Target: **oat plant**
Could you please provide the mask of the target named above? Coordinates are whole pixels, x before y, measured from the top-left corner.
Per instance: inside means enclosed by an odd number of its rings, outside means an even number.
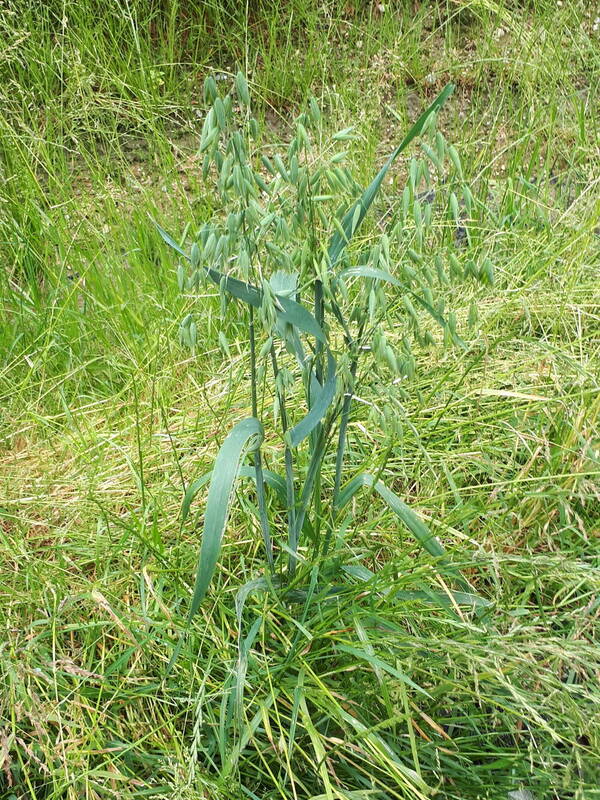
[[[351,518],[350,502],[362,488],[379,495],[454,585],[455,602],[477,603],[467,581],[453,568],[441,542],[405,501],[384,484],[377,473],[353,473],[345,458],[349,423],[359,388],[377,371],[386,376],[390,396],[405,390],[416,367],[413,345],[429,346],[436,340],[427,320],[447,346],[462,346],[453,313],[446,314],[443,292],[452,279],[467,274],[493,281],[493,266],[485,258],[480,268],[470,259],[464,271],[452,249],[457,238],[471,245],[470,221],[476,213],[472,193],[463,178],[459,155],[436,129],[436,116],[454,89],[449,84],[419,117],[364,192],[345,165],[346,150],[356,137],[350,127],[325,140],[319,107],[314,99],[295,121],[287,152],[263,144],[262,131],[252,113],[247,80],[239,72],[230,91],[222,96],[211,76],[205,82],[206,115],[200,143],[205,181],[214,180],[220,214],[199,229],[188,252],[158,225],[162,238],[181,256],[177,271],[180,288],[188,292],[212,282],[219,290],[223,315],[232,301],[246,310],[250,416],[235,424],[219,451],[212,471],[189,484],[183,503],[183,521],[198,491],[209,482],[197,574],[187,622],[196,614],[213,578],[237,480],[253,481],[267,573],[241,592],[238,602],[252,589],[276,587],[289,596],[306,597],[319,581],[336,588],[337,573],[332,555]],[[406,186],[385,222],[369,225],[367,217],[395,160],[420,136],[421,152],[409,161]],[[282,471],[267,470],[261,448],[267,418],[280,435]],[[181,342],[193,348],[197,347],[197,328],[192,313],[180,325]],[[285,521],[285,534],[272,518],[266,492],[271,492]],[[387,329],[393,320],[404,327],[395,348]],[[399,426],[390,404],[381,411],[393,431]],[[445,255],[429,250],[441,237]],[[367,567],[353,566],[353,575],[368,576]],[[225,355],[229,346],[223,330],[218,338]]]

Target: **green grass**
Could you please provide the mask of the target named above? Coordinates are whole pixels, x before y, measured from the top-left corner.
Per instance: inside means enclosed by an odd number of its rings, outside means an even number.
[[[384,4],[316,2],[312,1],[234,3],[63,3],[11,2],[0,17],[0,530],[0,797],[39,800],[66,798],[409,798],[503,798],[521,788],[538,800],[600,797],[599,655],[600,375],[598,39],[593,4],[572,2]],[[202,82],[207,71],[247,68],[274,140],[287,141],[289,120],[312,91],[320,98],[331,131],[355,124],[360,137],[350,146],[357,179],[365,184],[418,112],[449,79],[458,87],[438,124],[461,152],[465,174],[488,207],[478,216],[478,246],[496,265],[494,288],[468,281],[449,288],[448,303],[469,346],[466,352],[435,345],[417,353],[418,375],[393,387],[383,370],[365,384],[349,430],[349,458],[356,467],[377,471],[430,524],[479,593],[495,605],[484,617],[413,593],[446,589],[434,559],[418,551],[386,507],[365,493],[356,496],[352,529],[339,534],[340,564],[372,569],[370,581],[346,572],[345,590],[328,599],[320,586],[286,606],[259,590],[246,598],[240,647],[235,598],[240,586],[264,573],[254,494],[240,491],[214,582],[170,676],[164,673],[189,609],[202,516],[180,528],[178,517],[185,484],[208,469],[232,424],[249,413],[243,321],[230,314],[222,324],[217,291],[196,299],[178,293],[174,259],[155,234],[148,213],[179,233],[219,212],[195,152],[202,122]],[[177,344],[178,323],[193,308],[201,324],[197,356]],[[378,205],[381,215],[400,204],[406,162],[401,162]],[[224,323],[232,358],[224,360],[217,338]],[[266,439],[267,465],[280,459],[277,440]],[[243,704],[234,694],[245,673]],[[479,317],[467,324],[473,300]]]

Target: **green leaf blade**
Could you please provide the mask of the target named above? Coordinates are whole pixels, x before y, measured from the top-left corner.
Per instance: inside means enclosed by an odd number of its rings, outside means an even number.
[[[366,662],[373,668],[389,674],[430,699],[431,695],[424,689],[410,679],[406,674],[374,655],[363,650],[349,645],[338,644],[337,647],[340,651],[344,652]]]
[[[334,267],[341,254],[362,223],[379,190],[390,167],[398,156],[423,130],[431,114],[437,112],[444,104],[454,90],[454,84],[448,84],[431,104],[421,115],[398,146],[389,157],[384,165],[362,195],[345,215],[341,223],[341,230],[336,230],[330,242],[328,253],[330,269]]]
[[[316,427],[323,418],[331,405],[335,396],[336,388],[336,363],[330,351],[328,351],[328,371],[327,378],[322,388],[318,390],[318,394],[309,411],[294,427],[289,430],[289,440],[292,447],[297,447]]]
[[[283,322],[293,326],[305,334],[311,335],[322,343],[326,342],[325,334],[313,315],[302,305],[289,297],[278,295],[276,313]],[[263,291],[252,284],[244,282],[223,273],[211,267],[205,267],[207,275],[215,285],[222,287],[233,296],[256,308],[260,308],[263,301]],[[157,222],[153,221],[158,233],[168,245],[187,260],[191,260],[190,256],[180,247],[171,235],[160,226]]]
[[[235,482],[239,472],[242,459],[246,453],[259,447],[263,437],[263,427],[257,419],[250,417],[238,423],[228,435],[217,456],[212,473],[206,506],[203,532],[195,584],[188,619],[188,623],[197,612],[210,584],[220,554],[221,544],[228,517]]]
[[[365,472],[359,474],[348,483],[340,493],[337,506],[339,510],[343,509],[357,492],[361,488],[366,486],[374,489],[382,498],[396,515],[413,534],[421,546],[434,557],[441,558],[445,556],[445,551],[444,547],[417,515],[395,493],[388,489],[382,481],[376,480],[374,476]]]
[[[344,279],[351,277],[361,277],[385,281],[399,287],[402,286],[401,282],[387,271],[380,268],[372,267],[368,265],[360,265],[358,266],[350,267],[342,271],[338,276]]]
[[[189,255],[181,248],[170,234],[160,226],[160,224],[151,218],[153,223],[161,237],[168,245],[182,256],[189,261],[191,260]]]

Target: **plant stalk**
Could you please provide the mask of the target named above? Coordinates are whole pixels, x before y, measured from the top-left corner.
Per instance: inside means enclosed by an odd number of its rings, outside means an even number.
[[[338,436],[338,442],[336,456],[336,463],[333,496],[332,502],[334,512],[337,505],[341,484],[344,454],[351,407],[358,363],[358,354],[352,360],[350,372],[351,376],[351,384],[344,398],[342,410],[340,426]]]
[[[266,507],[266,497],[260,448],[253,453],[253,458],[256,475],[256,484],[259,513],[261,528],[269,569],[273,572],[274,566],[272,542]],[[254,309],[250,306],[250,318],[249,329],[251,373],[251,391],[252,415],[258,419],[258,409],[256,375],[256,353],[255,340]]]
[[[286,482],[286,498],[288,518],[288,544],[291,550],[294,542],[295,528],[295,495],[294,484],[293,461],[291,449],[286,442],[284,454]],[[285,393],[283,389],[277,388],[278,398],[280,409],[282,427],[284,438],[288,428],[288,424]],[[279,370],[274,345],[271,349],[271,356],[272,366],[276,387]]]

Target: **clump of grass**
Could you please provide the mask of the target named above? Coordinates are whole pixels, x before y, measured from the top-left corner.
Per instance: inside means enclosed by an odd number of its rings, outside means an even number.
[[[258,123],[250,112],[250,97],[245,77],[238,72],[233,93],[221,96],[212,77],[206,80],[205,94],[210,103],[200,144],[206,178],[213,167],[223,210],[217,221],[203,224],[189,255],[159,226],[163,239],[192,264],[189,273],[181,262],[177,271],[180,288],[190,290],[208,280],[219,287],[224,312],[230,296],[248,305],[249,406],[253,415],[237,424],[221,448],[211,477],[198,570],[189,619],[195,615],[206,594],[217,562],[235,481],[247,450],[252,452],[259,518],[269,572],[275,575],[274,543],[267,511],[265,487],[267,482],[278,492],[287,522],[287,545],[288,579],[295,582],[297,565],[302,559],[305,575],[298,581],[322,581],[317,564],[330,562],[330,548],[350,522],[342,516],[359,489],[365,486],[379,494],[426,550],[443,564],[444,548],[406,504],[371,473],[359,473],[342,487],[347,430],[356,388],[369,372],[382,367],[398,379],[409,379],[416,369],[410,342],[434,344],[433,334],[423,329],[415,306],[424,308],[440,327],[445,341],[465,346],[457,332],[455,314],[445,317],[444,300],[434,301],[432,287],[449,285],[448,269],[464,273],[455,254],[450,252],[448,268],[440,255],[429,252],[435,194],[452,225],[470,243],[469,223],[461,223],[458,197],[451,184],[445,187],[448,199],[440,201],[441,187],[433,188],[430,168],[444,176],[445,160],[449,159],[471,220],[475,198],[464,181],[458,152],[435,129],[434,118],[454,88],[449,85],[416,122],[363,193],[349,171],[339,166],[347,158],[344,151],[333,153],[325,164],[315,161],[310,138],[322,139],[321,113],[315,101],[296,121],[295,133],[284,160],[277,152],[271,160],[264,152]],[[421,144],[426,158],[412,160],[400,213],[390,233],[364,239],[357,253],[348,251],[396,158],[423,132],[428,132],[431,144]],[[261,411],[272,402],[284,450],[285,477],[263,471]],[[404,353],[397,354],[387,340],[382,324],[389,310],[384,285],[393,286],[405,314]],[[299,419],[286,398],[297,379],[305,390],[306,414]],[[493,283],[493,264],[487,256],[480,265],[468,258],[464,272]],[[195,349],[199,332],[192,313],[180,325],[181,340]],[[185,522],[193,498],[209,476],[190,484],[182,509]],[[350,128],[333,135],[333,145],[352,139]],[[218,332],[224,356],[231,357],[225,331]],[[331,494],[327,482],[327,463],[334,463]],[[396,259],[403,264],[399,277],[391,272]],[[234,115],[234,96],[242,109],[241,120]],[[343,214],[346,197],[359,196]],[[300,446],[308,442],[306,467]],[[403,421],[387,420],[400,431]],[[373,357],[367,368],[363,364],[366,353]],[[257,341],[257,323],[265,338]]]
[[[473,798],[489,796],[489,783],[499,760],[509,773],[496,778],[495,792],[515,790],[525,778],[543,792],[552,787],[543,758],[524,773],[520,753],[523,725],[544,728],[544,716],[530,706],[525,718],[513,703],[528,687],[528,659],[520,664],[518,643],[513,651],[490,602],[475,591],[419,516],[380,480],[406,424],[389,404],[380,411],[390,438],[375,475],[363,471],[342,483],[347,430],[358,387],[378,374],[397,383],[395,390],[378,389],[386,400],[399,392],[408,395],[415,365],[412,347],[436,344],[415,307],[420,306],[441,328],[441,344],[461,346],[456,317],[434,298],[432,288],[447,292],[452,282],[475,278],[492,287],[495,269],[473,220],[489,211],[464,182],[459,154],[436,132],[431,119],[449,93],[447,89],[421,117],[364,193],[340,166],[344,156],[314,157],[310,134],[319,141],[320,112],[315,104],[297,119],[295,136],[284,158],[277,151],[267,157],[258,126],[250,114],[247,84],[240,73],[234,84],[242,118],[234,116],[233,94],[221,96],[209,78],[205,89],[210,105],[202,136],[205,177],[214,174],[223,214],[202,226],[189,254],[160,227],[163,238],[185,259],[176,269],[180,287],[188,293],[208,280],[219,288],[222,315],[229,313],[229,295],[248,305],[249,417],[237,423],[219,451],[213,470],[189,485],[183,504],[184,523],[196,494],[209,482],[199,561],[185,629],[166,672],[211,660],[211,648],[195,620],[214,576],[236,477],[252,479],[256,495],[241,495],[245,511],[255,518],[265,553],[264,574],[239,582],[230,566],[235,603],[226,613],[237,632],[237,658],[220,689],[218,715],[208,702],[196,729],[207,759],[218,757],[220,780],[251,796],[353,797],[357,793],[385,797],[425,797],[443,783],[447,797],[467,796],[463,781],[468,774]],[[378,494],[429,555],[425,562],[399,560],[373,571],[349,535],[362,521],[355,494],[366,486],[370,504]],[[422,157],[410,161],[408,183],[389,234],[359,229],[395,157],[423,131]],[[262,415],[269,406],[280,429],[281,458],[269,447],[270,458],[283,463],[284,476],[264,467]],[[462,775],[454,740],[481,735],[480,725],[487,731],[488,747],[471,755]],[[579,716],[577,739],[568,743],[564,770],[572,770],[572,758],[588,758],[588,739]],[[476,708],[462,719],[459,699],[467,670],[476,675]],[[383,324],[391,318],[405,322],[401,360],[387,342]],[[501,641],[511,679],[500,669],[479,677],[482,662],[494,649]],[[463,573],[484,588],[489,563],[463,554]],[[180,341],[194,350],[199,340],[193,310],[181,323]],[[295,372],[305,392],[305,416],[290,405]],[[231,359],[230,344],[222,330],[218,335],[224,359]],[[381,291],[382,283],[400,290],[396,301]],[[492,731],[500,725],[506,746],[497,746]],[[362,373],[360,356],[375,358]],[[443,172],[446,158],[453,172],[449,182]],[[451,668],[446,680],[439,673],[442,662]],[[544,735],[557,742],[557,731],[548,727]],[[434,188],[429,165],[441,175]],[[471,327],[479,320],[472,307],[468,315]],[[334,142],[349,138],[347,129],[333,137]],[[253,466],[242,464],[246,453],[252,453]],[[437,228],[432,209],[443,212]],[[467,210],[461,216],[458,191]]]
[[[0,246],[3,262],[0,291],[0,795],[21,798],[257,797],[418,796],[431,786],[439,796],[476,799],[597,797],[598,447],[597,117],[598,55],[590,3],[473,3],[466,9],[434,3],[394,4],[287,2],[234,3],[61,3],[10,3],[0,18]],[[437,324],[427,353],[411,338],[416,373],[393,384],[388,366],[379,365],[358,383],[348,427],[344,479],[366,469],[380,476],[444,542],[453,564],[494,607],[481,619],[441,601],[460,590],[446,579],[438,560],[417,546],[379,496],[365,489],[352,500],[353,521],[329,550],[333,596],[316,580],[311,599],[303,560],[296,566],[295,586],[249,591],[238,623],[235,599],[240,586],[262,577],[265,562],[255,490],[243,474],[214,579],[168,679],[161,681],[192,597],[199,526],[177,524],[183,480],[209,469],[231,422],[248,415],[247,314],[221,313],[221,294],[210,286],[179,293],[170,258],[147,223],[147,212],[160,219],[218,222],[219,193],[195,191],[197,165],[173,124],[192,130],[207,68],[232,77],[239,62],[251,67],[257,117],[269,119],[263,152],[287,159],[288,122],[313,92],[326,110],[323,141],[313,142],[313,163],[325,162],[333,132],[354,122],[356,138],[345,145],[354,179],[365,185],[385,154],[449,79],[458,89],[436,122],[448,140],[459,142],[463,172],[474,197],[469,247],[437,207],[425,251],[480,265],[487,254],[495,267],[493,288],[456,273],[441,291],[469,348],[443,346]],[[353,257],[376,240],[383,216],[390,236],[410,168],[400,159],[348,253]],[[282,583],[288,583],[287,522],[275,490],[266,485],[267,509]],[[396,304],[391,286],[383,329],[401,359],[408,310]],[[264,470],[284,472],[283,444],[265,403]],[[196,352],[175,343],[180,321],[190,312],[197,327]],[[294,422],[307,411],[302,387],[295,384],[285,395]],[[412,213],[392,253],[417,250]],[[325,498],[331,498],[336,462],[324,463]],[[310,536],[300,541],[299,557],[312,559]],[[298,375],[292,355],[280,353],[280,361]],[[306,476],[302,444],[296,477]],[[268,338],[257,320],[258,348]],[[334,355],[342,349],[334,320]],[[416,307],[421,328],[429,314]]]

